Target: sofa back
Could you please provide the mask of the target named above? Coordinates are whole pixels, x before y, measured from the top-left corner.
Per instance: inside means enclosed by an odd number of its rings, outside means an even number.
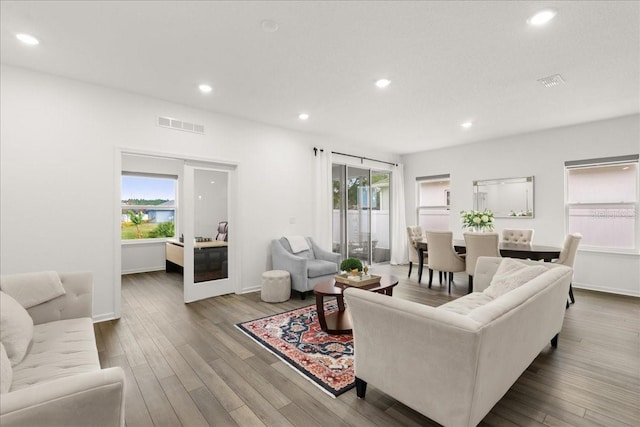
[[[93,291],[92,284],[92,274],[89,272],[73,272],[71,273],[58,273],[61,281],[66,293],[54,299],[27,309],[35,325],[58,320],[87,317],[92,318],[92,295]]]

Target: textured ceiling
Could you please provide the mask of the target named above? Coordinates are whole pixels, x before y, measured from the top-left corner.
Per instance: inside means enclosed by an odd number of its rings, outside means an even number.
[[[107,86],[209,110],[402,154],[640,112],[640,3],[635,1],[547,2],[514,1],[346,2],[171,2],[165,1],[15,2],[1,1],[1,59],[4,63]],[[528,17],[546,6],[556,7],[558,14],[546,27],[534,28],[525,24]],[[547,89],[535,80],[559,72],[567,84]],[[27,48],[14,38],[17,32],[29,32],[41,40],[39,47]],[[264,32],[260,26],[265,18],[279,23],[278,32]],[[393,80],[386,90],[377,89],[372,83],[381,76]],[[215,87],[213,93],[203,96],[196,88],[203,81]],[[296,119],[301,110],[312,115],[306,123]],[[462,129],[459,124],[470,119],[476,123],[470,130]]]

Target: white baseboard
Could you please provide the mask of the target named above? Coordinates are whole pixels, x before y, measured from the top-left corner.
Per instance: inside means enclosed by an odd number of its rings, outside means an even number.
[[[123,270],[121,273],[122,275],[133,274],[149,272],[158,271],[163,271],[167,268],[165,267],[167,266],[163,265],[161,266],[151,267],[135,269],[127,270]]]
[[[241,290],[238,294],[245,294],[250,293],[257,292],[261,291],[261,286],[255,286],[257,287],[246,288]]]
[[[113,320],[117,319],[114,312],[110,312],[112,313],[105,313],[93,316],[93,321],[94,323],[98,323],[106,321]]]
[[[640,297],[640,291],[632,291],[628,289],[621,289],[587,284],[583,283],[573,282],[572,287],[576,289],[581,289],[601,292],[621,295],[637,297]]]

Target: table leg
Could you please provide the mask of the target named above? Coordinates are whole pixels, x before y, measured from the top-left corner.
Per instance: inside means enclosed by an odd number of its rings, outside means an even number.
[[[342,294],[338,295],[336,295],[336,300],[338,307],[339,311],[345,311],[344,298]]]
[[[317,314],[318,320],[322,330],[326,332],[328,328],[327,329],[327,324],[326,322],[323,301],[323,296],[318,294],[316,294],[316,304]]]

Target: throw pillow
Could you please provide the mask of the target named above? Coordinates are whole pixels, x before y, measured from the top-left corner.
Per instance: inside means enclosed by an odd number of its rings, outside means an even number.
[[[11,364],[9,360],[4,346],[0,340],[0,394],[8,392],[11,386],[13,373]]]
[[[492,280],[489,287],[484,290],[484,293],[494,299],[508,292],[521,286],[543,273],[547,271],[547,267],[541,265],[529,266],[523,263],[513,260],[507,259],[503,260]],[[502,266],[507,262],[507,264],[503,269]]]
[[[8,357],[13,367],[23,360],[33,336],[33,320],[25,309],[13,298],[5,293],[0,291],[0,340],[3,344]]]
[[[26,309],[53,299],[66,293],[59,276],[57,272],[53,271],[46,271],[42,272],[17,274],[0,277],[0,290],[6,293],[15,299]]]

